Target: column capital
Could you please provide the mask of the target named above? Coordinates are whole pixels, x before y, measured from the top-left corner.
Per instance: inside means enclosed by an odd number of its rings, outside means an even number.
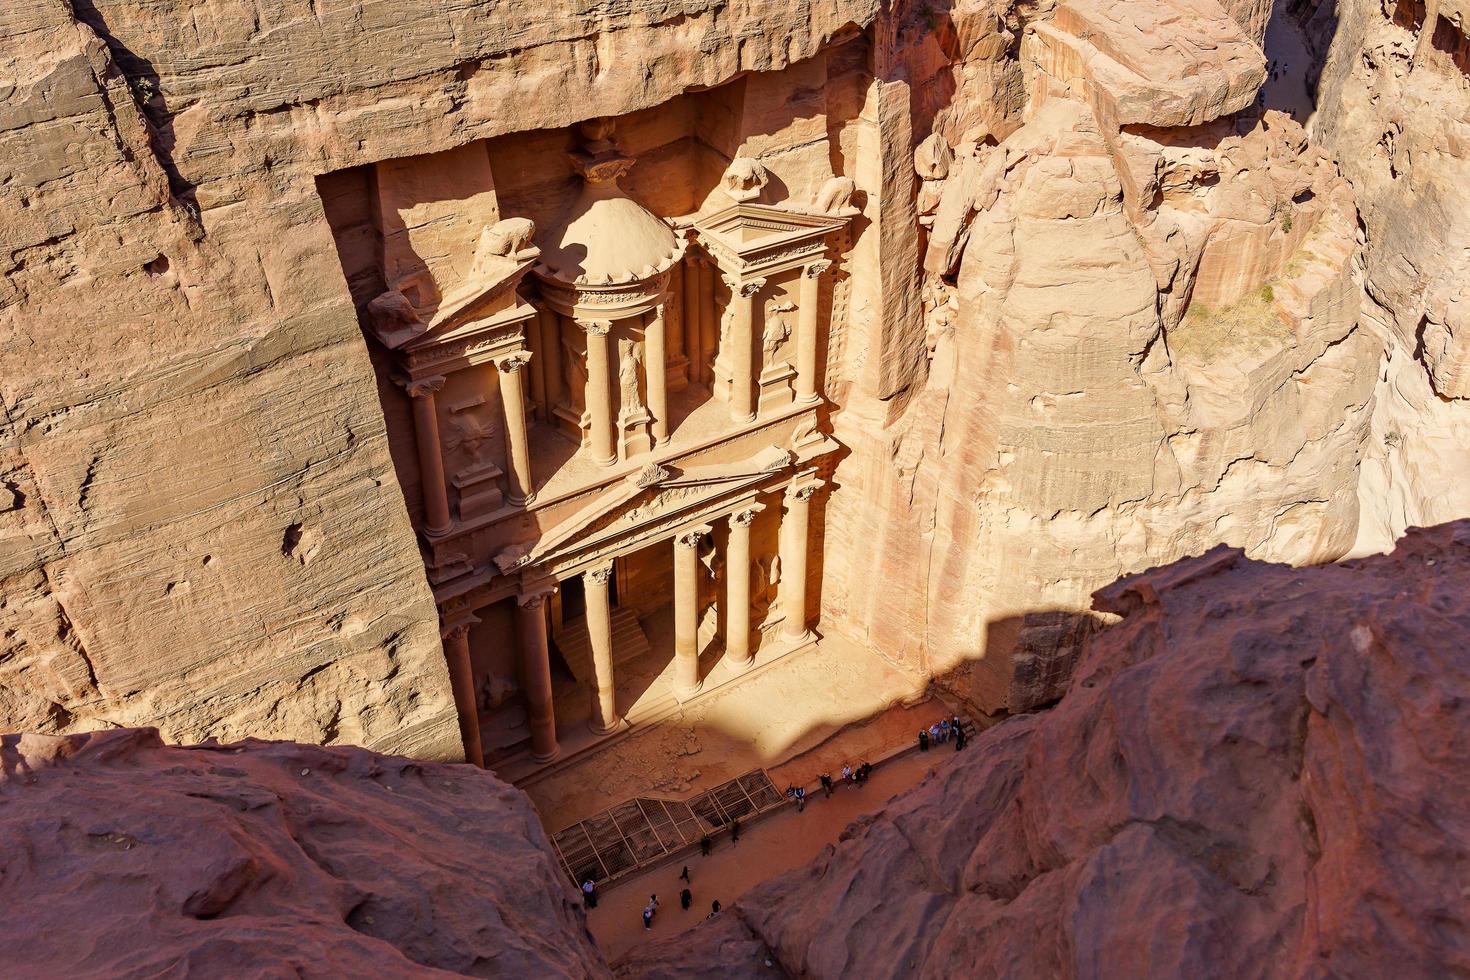
[[[605,585],[609,580],[613,573],[613,565],[611,563],[594,567],[588,570],[584,573],[588,580],[597,585]]]
[[[787,496],[793,498],[804,501],[808,500],[824,485],[824,481],[820,480],[815,480],[799,485],[794,485],[787,488],[786,492]]]
[[[732,526],[749,527],[753,522],[757,513],[757,508],[748,508],[746,509],[738,510],[730,515],[730,521]]]
[[[807,278],[816,279],[828,272],[833,264],[831,260],[823,259],[807,264],[804,268],[803,273]]]
[[[516,596],[516,601],[519,607],[530,610],[539,609],[544,602],[557,588],[552,585],[545,585],[520,594]]]
[[[574,321],[578,327],[591,336],[607,336],[611,330],[613,324],[613,320],[576,318]]]
[[[424,378],[400,378],[395,380],[411,398],[422,398],[433,394],[442,389],[446,381],[445,376],[433,376]]]
[[[722,280],[733,294],[748,298],[753,296],[767,284],[766,278],[755,278],[746,280],[729,274],[722,274]]]
[[[675,537],[676,545],[683,548],[693,549],[698,547],[702,539],[709,534],[711,529],[706,526],[687,529]]]
[[[441,637],[447,641],[463,639],[472,627],[482,621],[470,612],[445,610],[444,614],[446,618],[441,628]]]
[[[520,351],[495,359],[494,363],[502,373],[515,373],[531,361],[532,353],[525,351]]]

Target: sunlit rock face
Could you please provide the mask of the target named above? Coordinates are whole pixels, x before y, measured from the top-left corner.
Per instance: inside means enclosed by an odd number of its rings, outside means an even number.
[[[946,683],[983,710],[1024,709],[1059,696],[1080,637],[1089,626],[1087,593],[1122,573],[1228,542],[1253,556],[1306,564],[1346,554],[1357,533],[1358,453],[1367,429],[1378,340],[1358,327],[1355,213],[1351,188],[1295,121],[1281,113],[1247,111],[1266,72],[1256,41],[1215,3],[1151,5],[1072,2],[1023,33],[1027,110],[1019,127],[996,130],[970,119],[921,148],[918,163],[928,217],[925,294],[932,358],[928,382],[881,441],[838,418],[836,431],[861,449],[843,466],[861,493],[833,499],[843,521],[827,533],[853,552],[851,583],[883,576],[891,587],[875,592],[833,582],[828,607],[839,624]]]
[[[0,858],[0,893],[7,907],[0,948],[10,975],[89,977],[180,975],[241,976],[317,975],[422,976],[429,972],[479,976],[583,978],[608,974],[586,928],[579,896],[562,875],[532,807],[522,793],[471,767],[426,763],[359,750],[261,742],[190,747],[166,747],[152,730],[126,730],[64,737],[6,735],[0,745],[0,831],[8,844]]]
[[[912,791],[851,825],[836,845],[805,868],[768,882],[692,934],[650,944],[614,966],[625,977],[724,976],[897,976],[1113,977],[1120,976],[1441,976],[1468,968],[1462,867],[1470,852],[1470,821],[1459,803],[1470,790],[1470,743],[1458,716],[1470,692],[1461,638],[1470,621],[1463,583],[1470,572],[1470,526],[1463,522],[1410,533],[1392,553],[1307,570],[1257,562],[1224,548],[1112,584],[1096,594],[1095,608],[1123,620],[1086,641],[1070,689],[1056,708],[997,725]]]
[[[1372,430],[1364,445],[1361,551],[1382,550],[1408,524],[1429,524],[1463,515],[1470,506],[1470,490],[1462,476],[1470,465],[1470,447],[1462,436],[1470,393],[1470,292],[1470,123],[1470,13],[1461,2],[1353,2],[1301,5],[1305,30],[1321,63],[1313,138],[1337,159],[1354,186],[1362,222],[1365,295],[1363,325],[1380,337],[1383,345]]]

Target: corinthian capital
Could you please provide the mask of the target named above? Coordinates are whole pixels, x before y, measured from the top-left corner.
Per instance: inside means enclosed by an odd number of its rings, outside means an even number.
[[[832,261],[823,259],[809,264],[804,268],[804,275],[809,278],[815,279],[820,277],[828,272],[832,265]]]
[[[703,529],[695,528],[681,533],[675,540],[680,547],[693,549],[698,547],[701,541],[708,532]]]
[[[575,322],[583,331],[590,335],[599,336],[607,336],[611,330],[612,326],[612,321],[608,320],[576,319]]]
[[[497,359],[495,363],[498,369],[504,373],[514,373],[529,363],[532,355],[528,352],[519,352]]]
[[[411,398],[422,398],[433,394],[443,388],[446,379],[442,376],[413,379],[401,379],[397,381]]]
[[[732,514],[730,519],[733,526],[748,527],[753,523],[757,512],[753,509],[747,509],[745,510],[737,511]]]
[[[613,568],[610,564],[590,569],[586,574],[589,580],[596,585],[605,585],[609,580],[613,573]]]
[[[767,280],[763,278],[757,278],[746,280],[727,274],[722,274],[722,280],[731,291],[733,295],[737,295],[747,298],[752,297],[766,285]]]

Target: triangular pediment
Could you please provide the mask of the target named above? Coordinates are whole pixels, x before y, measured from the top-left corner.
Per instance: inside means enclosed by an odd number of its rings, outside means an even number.
[[[530,563],[555,564],[615,542],[633,542],[671,535],[677,527],[695,520],[711,506],[770,480],[773,474],[789,468],[797,457],[792,453],[772,445],[748,460],[671,472],[653,464],[608,489],[580,511],[544,534],[527,556]]]
[[[696,221],[695,226],[702,236],[712,237],[735,253],[743,256],[777,246],[818,239],[842,228],[846,224],[847,218],[793,211],[768,205],[739,203]]]

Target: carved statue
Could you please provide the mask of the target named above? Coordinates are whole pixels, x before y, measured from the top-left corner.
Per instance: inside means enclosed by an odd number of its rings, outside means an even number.
[[[735,314],[733,296],[732,301],[726,305],[722,313],[719,326],[719,333],[718,350],[725,351],[728,338]]]
[[[406,341],[423,333],[426,327],[418,311],[406,295],[398,289],[390,289],[380,294],[368,303],[366,310],[367,317],[378,337],[391,348],[396,348]]]
[[[572,403],[579,406],[583,404],[588,376],[585,359],[585,349],[578,345],[573,337],[564,333],[561,338],[563,349],[563,363],[565,367],[565,380],[569,391],[572,393]]]
[[[836,214],[847,213],[852,210],[851,199],[856,189],[854,181],[850,178],[843,176],[836,176],[829,179],[820,190],[815,199],[815,207],[818,212],[826,214]]]
[[[776,586],[780,583],[781,571],[779,553],[754,560],[751,567],[753,612],[757,621],[763,620],[774,600]]]
[[[773,300],[766,305],[762,341],[762,348],[767,367],[779,348],[791,335],[791,329],[786,315],[796,309],[795,304]]]
[[[642,359],[641,346],[633,339],[623,338],[619,340],[619,373],[621,408],[622,414],[631,414],[643,409],[639,391],[639,369]]]
[[[728,166],[721,180],[721,188],[725,194],[733,200],[741,203],[757,199],[769,180],[769,175],[765,167],[756,159],[747,157],[736,157]]]
[[[488,256],[519,258],[534,248],[532,241],[535,231],[534,223],[529,218],[517,217],[502,220],[482,230],[476,251],[476,268]]]
[[[506,702],[517,690],[517,685],[513,680],[489,673],[485,678],[478,693],[477,702],[481,710],[486,711],[496,709]]]
[[[446,447],[452,451],[458,449],[464,452],[470,465],[481,463],[483,459],[483,450],[494,434],[494,426],[483,422],[472,412],[455,413],[449,425],[449,433],[445,440]]]

